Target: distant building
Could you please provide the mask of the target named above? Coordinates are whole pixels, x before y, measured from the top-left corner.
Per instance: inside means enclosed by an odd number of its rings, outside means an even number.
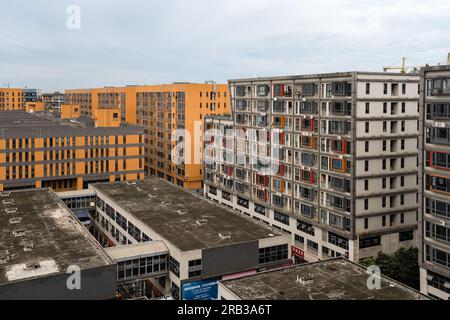
[[[421,69],[421,125],[422,131],[420,147],[420,153],[422,157],[421,170],[423,181],[421,187],[423,192],[420,220],[420,242],[421,288],[422,292],[440,299],[450,300],[450,158],[450,65],[442,66],[428,67]]]
[[[0,111],[9,110],[25,110],[26,108],[25,100],[24,95],[23,89],[13,88],[0,88]]]
[[[42,90],[40,89],[30,89],[27,88],[23,89],[23,94],[25,103],[29,102],[33,102],[42,101]]]
[[[88,184],[94,182],[129,180],[135,180],[144,178],[144,161],[142,128],[136,126],[126,125],[115,127],[96,127],[91,119],[63,120],[52,115],[43,113],[39,114],[20,112],[2,111],[0,115],[0,190],[10,190],[34,187],[50,187],[57,191],[64,191],[87,188]]]
[[[311,262],[344,255],[353,261],[375,256],[381,251],[390,254],[402,247],[416,247],[418,242],[418,146],[419,112],[418,106],[419,76],[415,74],[355,72],[229,80],[232,108],[232,118],[206,118],[205,131],[212,130],[205,138],[204,195],[209,198],[290,234],[294,243],[295,254],[298,260]]]
[[[102,243],[110,247],[120,247],[107,249],[118,263],[118,283],[137,279],[141,275],[158,274],[159,285],[177,299],[217,299],[217,284],[219,280],[230,279],[277,267],[291,265],[291,240],[289,235],[285,235],[264,225],[259,224],[179,187],[157,178],[132,182],[99,183],[90,186],[96,194],[96,213],[92,220],[96,230],[95,234]],[[133,256],[146,256],[157,253],[158,269],[147,268],[145,259],[134,266]],[[131,247],[121,249],[120,245],[131,245]],[[151,245],[155,240],[163,243]],[[148,247],[141,245],[148,242]]]
[[[65,103],[65,97],[63,93],[57,92],[53,92],[55,93],[46,93],[42,94],[42,99],[45,104],[46,109],[49,110],[53,109],[56,110],[60,110],[61,106],[61,105]]]
[[[233,280],[221,281],[219,285],[219,295],[222,300],[430,300],[425,295],[398,282],[383,276],[376,277],[365,268],[343,258],[337,258],[278,270],[270,271]]]
[[[78,299],[89,300],[114,299],[116,290],[116,264],[107,254],[92,236],[56,196],[51,189],[6,192],[0,193],[0,224],[2,228],[0,235],[0,300],[16,299],[51,300],[69,300]],[[76,270],[79,270],[80,282],[77,281]],[[76,288],[80,285],[80,290],[70,290]]]

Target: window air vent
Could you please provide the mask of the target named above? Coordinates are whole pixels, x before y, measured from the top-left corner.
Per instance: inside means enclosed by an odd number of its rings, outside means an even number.
[[[13,217],[15,218],[10,218],[9,221],[10,224],[17,224],[21,222],[22,220],[22,218],[20,217]]]
[[[204,225],[205,225],[209,222],[208,221],[207,219],[198,219],[197,221],[196,219],[196,223],[201,226]]]
[[[223,233],[219,233],[219,237],[222,239],[230,239],[231,237],[231,232],[225,232]]]

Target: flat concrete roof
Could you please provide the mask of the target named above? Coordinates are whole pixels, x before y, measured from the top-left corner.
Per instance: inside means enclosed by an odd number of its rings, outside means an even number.
[[[380,290],[368,290],[367,283],[369,276],[365,268],[361,266],[343,258],[339,258],[301,265],[291,268],[266,272],[238,279],[223,281],[222,285],[243,300],[368,300],[430,300],[419,292],[389,278],[382,277]],[[310,283],[301,283],[301,278],[307,281],[312,278]]]
[[[312,74],[289,75],[283,76],[275,76],[259,77],[236,79],[232,79],[228,80],[229,83],[236,82],[246,82],[269,81],[297,80],[304,80],[322,78],[344,78],[351,77],[354,75],[363,75],[384,76],[407,77],[419,77],[419,73],[409,73],[401,74],[403,73],[385,72],[356,71],[347,71],[345,72],[326,73]],[[416,80],[419,81],[419,79]]]
[[[83,270],[111,265],[115,262],[110,258],[88,231],[64,205],[50,189],[33,190],[6,192],[1,193],[0,200],[0,285],[34,278],[45,277],[57,274],[64,274],[69,266],[76,265]]]
[[[256,223],[247,218],[182,188],[156,178],[152,178],[138,181],[133,186],[126,182],[101,183],[90,185],[111,199],[117,205],[125,210],[182,251],[187,251],[211,248],[275,237],[282,236],[280,232]],[[226,237],[227,233],[231,233],[231,237]]]
[[[41,137],[65,137],[82,136],[134,134],[139,134],[143,132],[142,128],[138,126],[128,125],[123,125],[119,127],[100,127],[96,128],[91,120],[87,119],[79,119],[75,121],[63,120],[53,115],[45,113],[28,113],[24,111],[0,111],[0,138],[24,138],[28,137],[32,138]]]
[[[105,249],[108,254],[114,261],[118,262],[133,259],[131,258],[137,259],[143,257],[147,257],[168,254],[169,250],[163,241],[152,241],[148,242],[136,244],[111,247]]]

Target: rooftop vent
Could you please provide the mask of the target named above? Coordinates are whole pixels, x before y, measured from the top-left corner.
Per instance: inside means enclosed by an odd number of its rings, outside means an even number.
[[[8,214],[12,214],[16,213],[18,209],[16,208],[8,208],[4,210],[6,211],[5,212]]]
[[[157,197],[157,195],[151,194],[149,194],[149,198],[153,198],[152,199]]]
[[[39,269],[41,266],[39,262],[40,261],[30,261],[25,264],[25,270],[32,270]]]
[[[34,244],[30,242],[31,243],[26,243],[24,246],[23,250],[26,252],[29,252],[33,250],[33,248]]]
[[[10,259],[9,255],[9,251],[7,250],[5,250],[0,252],[0,264],[6,264]]]
[[[13,234],[15,237],[19,237],[23,236],[27,234],[27,231],[24,229],[17,229],[19,230],[15,230],[14,229]]]
[[[226,232],[224,233],[219,233],[219,237],[222,239],[230,239],[231,237],[231,232]]]
[[[159,188],[155,187],[154,186],[153,191],[157,191],[158,189]]]
[[[13,204],[14,204],[15,200],[13,199],[9,199],[5,200],[2,200],[2,202],[4,205]]]
[[[166,207],[171,205],[171,202],[170,201],[166,202],[167,201],[163,201],[161,202],[162,206]]]
[[[22,220],[22,218],[20,217],[13,217],[15,218],[10,218],[9,221],[10,224],[17,224],[21,222]]]
[[[143,192],[143,188],[139,187],[137,187],[137,191],[141,192],[142,190]]]
[[[301,277],[297,276],[297,278],[296,283],[304,286],[305,285],[312,285],[314,282],[314,276],[313,274],[309,274],[305,277]]]
[[[196,223],[201,226],[204,225],[206,225],[208,221],[207,219],[200,219],[196,220]]]
[[[185,209],[178,209],[177,212],[178,214],[183,215],[187,214],[187,210]]]
[[[11,193],[9,192],[2,192],[1,195],[0,193],[1,197],[9,197]]]
[[[127,185],[136,185],[136,182],[127,181],[127,183],[126,181]]]

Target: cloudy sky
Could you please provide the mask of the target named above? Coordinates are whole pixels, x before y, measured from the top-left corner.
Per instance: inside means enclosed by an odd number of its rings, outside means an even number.
[[[7,10],[0,10],[0,85],[38,87],[48,90],[115,85],[164,83],[176,81],[196,81],[214,80],[222,82],[232,78],[356,70],[381,71],[383,66],[399,64],[402,56],[408,57],[410,65],[444,63],[450,48],[450,2],[446,0],[313,0],[94,0],[17,0],[8,2]],[[66,10],[72,5],[80,7],[81,19],[80,29],[69,29],[66,21],[72,17]]]

